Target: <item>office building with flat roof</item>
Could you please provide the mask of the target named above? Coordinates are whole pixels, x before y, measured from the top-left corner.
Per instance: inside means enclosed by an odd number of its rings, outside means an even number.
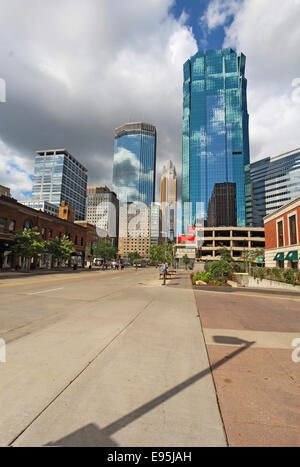
[[[46,201],[20,201],[20,203],[24,205],[33,209],[47,213],[52,215],[58,217],[59,211],[59,207],[53,204]]]
[[[264,226],[264,217],[270,214],[284,205],[300,196],[300,148],[274,157],[268,157],[251,164],[249,169],[251,182],[251,189],[248,194],[247,201],[248,205],[252,207],[248,209],[247,216],[247,221],[248,225],[259,226]]]
[[[207,216],[207,226],[210,227],[233,226],[237,226],[236,198],[236,183],[220,183],[215,185],[208,207]]]
[[[98,233],[103,236],[100,238],[110,238],[115,246],[117,247],[119,222],[119,202],[115,193],[106,186],[88,186],[87,191],[87,222],[92,225],[96,226]]]
[[[46,201],[59,207],[63,201],[75,209],[75,220],[85,220],[86,212],[86,200],[87,178],[88,170],[79,162],[65,149],[56,150],[38,151],[35,158],[34,177],[32,195],[32,201]]]

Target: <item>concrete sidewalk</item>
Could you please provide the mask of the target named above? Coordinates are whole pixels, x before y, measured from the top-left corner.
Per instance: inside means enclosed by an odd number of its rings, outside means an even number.
[[[295,349],[292,344],[295,338],[300,338],[300,311],[299,300],[293,296],[288,296],[283,291],[281,295],[265,290],[263,294],[248,290],[244,294],[235,288],[229,293],[223,289],[209,291],[210,290],[195,290],[195,293],[215,382],[229,445],[233,447],[300,447],[300,404],[299,385],[300,363],[293,362],[292,353]],[[218,366],[221,360],[226,362],[223,366]]]
[[[2,398],[0,429],[0,441],[2,445],[12,444],[16,446],[159,446],[223,446],[227,445],[193,292],[190,287],[186,288],[187,273],[183,274],[166,287],[162,287],[155,270],[145,270],[136,273],[94,278],[84,282],[84,288],[78,289],[78,282],[67,281],[64,291],[60,293],[74,301],[76,295],[80,294],[80,306],[56,322],[34,333],[11,342],[8,346],[8,363],[1,366],[0,393]],[[93,300],[103,283],[104,296]]]

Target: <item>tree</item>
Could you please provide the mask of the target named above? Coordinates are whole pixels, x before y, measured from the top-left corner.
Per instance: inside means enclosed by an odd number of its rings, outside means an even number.
[[[150,253],[150,262],[156,265],[161,264],[163,261],[163,252],[161,246],[162,245],[155,244],[151,246]]]
[[[169,265],[174,263],[174,251],[173,244],[167,243],[162,245],[163,249],[164,261],[166,261]]]
[[[166,262],[169,264],[173,264],[174,262],[174,255],[173,244],[167,243],[160,245],[156,244],[151,246],[150,253],[150,261],[156,265]]]
[[[96,258],[100,258],[105,262],[109,261],[116,258],[118,253],[118,249],[109,244],[105,243],[99,243],[95,245],[93,252],[93,256]]]
[[[209,270],[210,274],[212,275],[213,279],[221,282],[224,283],[228,277],[231,277],[233,273],[233,266],[232,262],[228,262],[223,260],[219,261],[218,261],[211,263]]]
[[[224,247],[219,250],[218,249],[219,256],[220,256],[222,260],[229,262],[233,262],[234,261],[231,255],[231,251]]]
[[[131,264],[136,260],[138,260],[142,259],[139,253],[135,251],[136,252],[132,252],[128,254],[128,257]]]
[[[30,270],[30,262],[32,259],[37,260],[38,256],[45,252],[45,243],[42,241],[41,236],[37,228],[34,228],[17,231],[14,240],[13,250],[16,254],[22,258],[22,269],[25,270],[25,269]]]
[[[183,257],[183,263],[185,264],[186,270],[187,268],[187,267],[190,263],[191,262],[190,257],[189,259],[187,255],[186,255],[184,256]]]
[[[72,255],[75,251],[72,241],[69,240],[68,237],[64,236],[63,238],[59,238],[51,239],[46,242],[46,250],[48,254],[51,254],[53,259],[59,262],[62,261],[66,261],[70,259]]]
[[[243,257],[245,264],[246,262],[247,272],[249,272],[249,267],[252,263],[257,262],[257,261],[260,256],[264,256],[265,251],[264,248],[257,248],[254,250],[247,250],[243,251],[242,257]]]

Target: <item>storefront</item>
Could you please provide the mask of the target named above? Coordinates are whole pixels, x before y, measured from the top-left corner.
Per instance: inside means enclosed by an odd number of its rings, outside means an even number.
[[[5,240],[0,240],[0,271],[3,270],[11,269],[13,266],[13,254],[12,247],[13,243],[11,240],[7,240],[3,239]]]
[[[283,269],[290,268],[288,269],[299,270],[300,268],[299,262],[300,254],[300,198],[298,198],[287,204],[265,217],[264,221],[265,225],[266,247],[265,255],[266,261],[266,267],[270,268],[275,267]]]
[[[24,229],[36,228],[40,233],[42,241],[49,240],[52,238],[61,238],[65,236],[71,241],[76,251],[76,261],[79,266],[83,266],[88,240],[88,231],[85,227],[51,215],[43,212],[32,209],[19,203],[15,199],[0,196],[0,268],[7,270],[21,267],[23,261],[13,253],[12,249],[15,233]],[[31,268],[51,268],[53,264],[51,255],[47,254],[41,254],[37,261],[31,260]]]

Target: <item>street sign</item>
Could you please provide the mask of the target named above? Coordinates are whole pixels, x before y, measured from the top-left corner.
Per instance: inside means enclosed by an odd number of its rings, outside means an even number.
[[[263,263],[264,262],[264,258],[263,257],[259,257],[258,260],[259,263]]]

